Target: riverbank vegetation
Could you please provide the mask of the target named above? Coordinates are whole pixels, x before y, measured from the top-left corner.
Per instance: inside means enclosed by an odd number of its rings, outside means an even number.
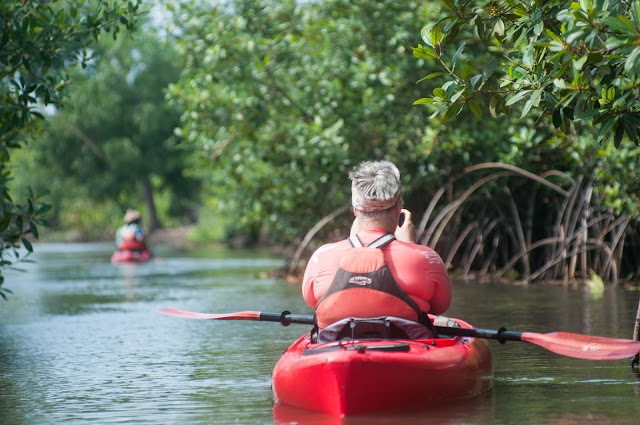
[[[420,243],[436,248],[454,275],[476,278],[506,278],[523,282],[581,281],[597,275],[609,283],[636,282],[640,279],[639,149],[638,145],[640,77],[637,68],[640,34],[637,1],[462,2],[329,0],[320,2],[238,0],[215,3],[183,0],[163,3],[164,17],[141,24],[125,37],[95,37],[90,61],[72,71],[64,108],[49,109],[38,133],[20,133],[29,143],[11,160],[15,170],[11,191],[20,193],[30,188],[53,208],[49,218],[55,231],[72,231],[81,239],[106,238],[115,231],[127,206],[139,206],[150,229],[196,223],[195,233],[201,242],[268,243],[289,247],[286,273],[298,275],[311,251],[319,244],[344,237],[351,221],[348,172],[362,160],[390,159],[402,170],[404,203],[413,211]]]

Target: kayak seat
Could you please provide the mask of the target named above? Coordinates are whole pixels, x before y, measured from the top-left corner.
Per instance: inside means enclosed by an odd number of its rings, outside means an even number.
[[[318,331],[314,342],[321,344],[346,340],[389,340],[400,339],[404,340],[425,339],[433,339],[433,333],[425,326],[416,322],[400,318],[388,316],[368,318],[359,318],[351,317],[340,320]]]

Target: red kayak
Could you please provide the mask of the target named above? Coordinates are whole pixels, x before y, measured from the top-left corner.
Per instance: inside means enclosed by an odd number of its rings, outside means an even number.
[[[384,340],[348,339],[326,343],[313,343],[306,334],[292,345],[276,364],[272,377],[275,402],[282,405],[340,416],[364,414],[376,411],[405,408],[427,408],[439,402],[478,395],[491,387],[492,367],[491,351],[486,341],[478,338],[441,336],[437,338],[419,339],[388,339]],[[462,328],[473,328],[467,323],[458,319],[454,319]]]
[[[111,258],[111,263],[144,263],[150,261],[152,258],[150,251],[146,250],[139,251],[129,250],[116,250],[113,254]]]

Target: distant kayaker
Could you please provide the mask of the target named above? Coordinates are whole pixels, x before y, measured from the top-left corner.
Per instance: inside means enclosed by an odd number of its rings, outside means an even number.
[[[326,244],[317,249],[311,257],[304,274],[302,289],[304,300],[315,309],[318,325],[321,329],[346,317],[368,317],[391,316],[423,323],[428,320],[427,312],[435,315],[443,313],[449,308],[451,300],[451,287],[447,272],[440,256],[431,248],[415,243],[415,229],[410,211],[404,208],[401,196],[400,172],[393,163],[386,161],[361,163],[349,176],[352,183],[352,202],[355,219],[352,226],[350,238],[334,243]]]
[[[141,216],[140,212],[134,209],[127,209],[124,218],[125,224],[118,229],[116,233],[115,242],[117,250],[142,251],[147,250],[144,232],[141,223]]]

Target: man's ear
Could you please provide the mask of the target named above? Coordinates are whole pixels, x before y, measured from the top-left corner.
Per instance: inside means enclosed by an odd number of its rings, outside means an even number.
[[[357,210],[354,206],[353,211],[353,213],[356,218],[358,214],[357,215]]]

